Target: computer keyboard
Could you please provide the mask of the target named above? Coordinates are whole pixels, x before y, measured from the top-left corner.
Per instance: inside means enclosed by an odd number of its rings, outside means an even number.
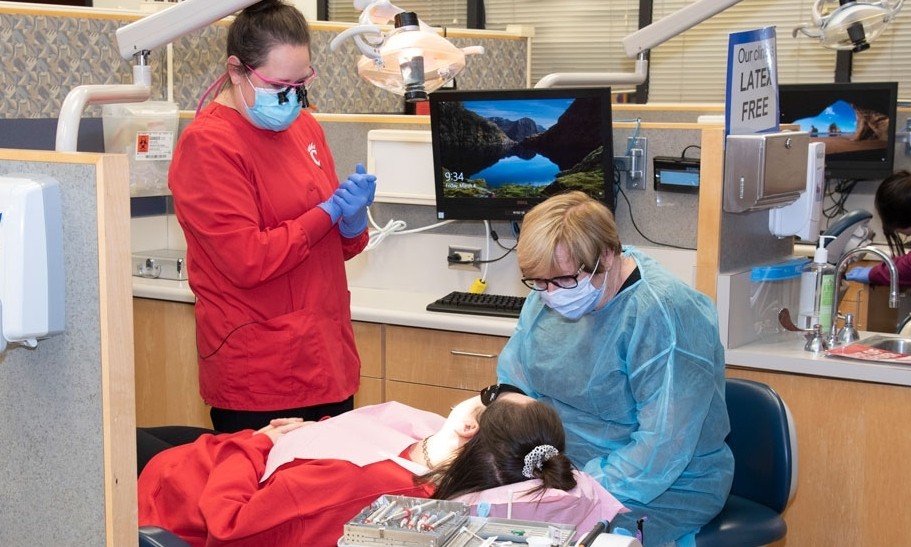
[[[431,311],[517,318],[524,302],[526,297],[489,294],[480,294],[465,292],[455,291],[427,305],[426,310]]]

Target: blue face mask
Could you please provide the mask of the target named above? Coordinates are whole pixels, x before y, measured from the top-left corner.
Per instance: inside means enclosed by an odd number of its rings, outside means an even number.
[[[279,95],[283,90],[265,89],[254,86],[247,76],[248,82],[254,90],[255,95],[253,107],[247,106],[245,99],[243,103],[247,114],[254,125],[260,128],[275,131],[282,131],[288,128],[298,116],[301,110],[301,105],[299,101],[292,99],[280,104]]]
[[[595,288],[592,283],[592,274],[577,283],[579,284],[573,289],[556,288],[552,291],[542,291],[540,294],[546,305],[568,320],[575,321],[592,311],[600,301],[607,285],[607,278],[606,274],[600,288]],[[597,264],[593,270],[597,270]]]

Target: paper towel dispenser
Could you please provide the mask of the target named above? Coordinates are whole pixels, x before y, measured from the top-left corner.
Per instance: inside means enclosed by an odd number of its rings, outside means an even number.
[[[63,332],[65,291],[63,253],[62,207],[59,183],[50,177],[26,175],[0,175],[0,322],[0,352],[11,342],[35,348],[38,339]]]
[[[730,135],[726,136],[724,171],[724,192],[723,207],[725,212],[738,213],[784,206],[796,201],[806,186],[809,137],[807,132],[788,131],[788,132],[741,135]]]

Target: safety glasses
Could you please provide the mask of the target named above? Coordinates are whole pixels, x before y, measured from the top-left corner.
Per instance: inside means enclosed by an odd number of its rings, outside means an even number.
[[[285,89],[264,89],[264,91],[277,96],[279,104],[286,104],[289,100],[289,94],[294,90],[297,100],[304,109],[309,106],[306,86],[310,85],[317,77],[317,72],[315,67],[311,65],[309,74],[299,82],[290,82],[272,79],[265,77],[260,74],[251,66],[244,64],[247,69],[264,82],[274,86],[283,86]]]
[[[501,393],[515,393],[523,395],[526,395],[524,391],[517,387],[509,384],[503,384],[502,383],[488,386],[482,389],[480,392],[481,401],[484,406],[489,406]]]

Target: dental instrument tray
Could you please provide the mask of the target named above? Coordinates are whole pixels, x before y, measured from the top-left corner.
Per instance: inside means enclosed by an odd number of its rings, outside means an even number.
[[[383,495],[366,507],[345,525],[343,538],[339,541],[339,545],[354,547],[443,547],[448,539],[463,527],[469,521],[469,506],[461,502]]]
[[[492,538],[502,542],[510,541],[514,544],[526,544],[529,537],[550,537],[554,546],[569,547],[576,531],[575,525],[470,516],[470,506],[460,502],[399,496],[383,495],[365,508],[344,526],[344,534],[337,544],[341,547],[478,547],[491,545]]]

